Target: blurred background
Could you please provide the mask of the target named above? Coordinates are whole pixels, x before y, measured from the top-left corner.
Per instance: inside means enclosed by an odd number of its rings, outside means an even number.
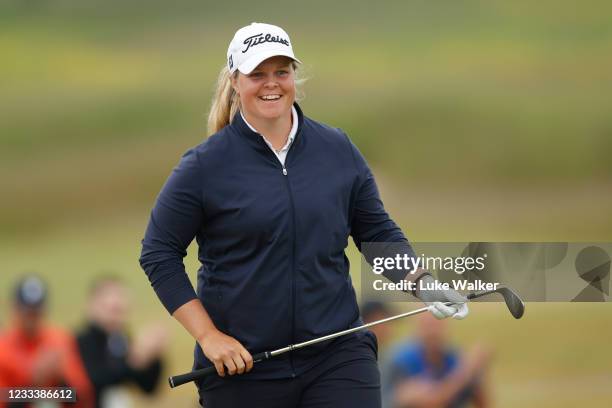
[[[131,290],[130,326],[135,330],[157,321],[164,321],[171,338],[164,375],[190,369],[194,341],[165,313],[138,264],[140,244],[156,194],[183,152],[206,138],[206,117],[218,71],[224,63],[227,46],[235,30],[253,21],[274,23],[288,30],[307,79],[302,107],[307,116],[346,130],[374,170],[387,209],[413,241],[611,241],[612,233],[612,5],[605,1],[386,1],[318,1],[291,3],[256,1],[145,1],[9,0],[0,3],[0,261],[0,329],[10,323],[12,287],[22,274],[35,271],[49,283],[48,319],[68,329],[81,327],[91,281],[104,270],[120,276]],[[478,340],[495,349],[490,372],[490,390],[496,406],[548,407],[609,406],[612,378],[612,308],[606,303],[530,303],[521,322],[507,317],[501,304],[475,304],[467,321],[449,323],[451,339],[466,348]],[[133,393],[134,406],[195,406],[195,387],[187,386],[170,391],[164,384],[153,399]],[[351,242],[349,254],[355,286],[359,289],[359,256]],[[395,339],[411,334],[415,323],[406,321],[391,327]],[[198,266],[193,244],[185,263],[193,279]]]

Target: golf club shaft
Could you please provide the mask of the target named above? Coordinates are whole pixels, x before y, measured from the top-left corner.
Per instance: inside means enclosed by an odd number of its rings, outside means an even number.
[[[271,357],[277,356],[284,353],[305,347],[352,333],[377,325],[399,319],[419,314],[430,310],[428,306],[415,310],[379,320],[356,327],[348,329],[310,340],[300,343],[295,344],[279,349],[270,352]],[[453,303],[447,303],[447,305],[451,305]]]
[[[428,311],[430,307],[424,307],[419,309],[414,310],[387,318],[372,322],[356,327],[307,341],[287,346],[276,350],[264,352],[253,355],[253,363],[261,362],[270,358],[276,356],[301,348],[329,340],[352,333],[380,324],[422,313]],[[208,375],[216,372],[216,368],[213,366],[195,370],[191,372],[175,376],[169,377],[168,381],[171,388],[193,381],[200,379]],[[447,305],[453,304],[449,302]]]
[[[328,335],[303,342],[291,345],[275,350],[258,353],[253,355],[253,363],[257,363],[288,352],[342,336],[356,332],[370,327],[403,318],[419,314],[430,310],[430,307],[424,307],[419,309],[414,310],[372,322],[353,328],[334,333]],[[168,380],[170,387],[173,388],[183,384],[201,379],[208,375],[215,373],[217,368],[210,366],[187,373],[169,377]],[[494,290],[490,291],[485,291],[477,293],[471,293],[467,295],[467,299],[471,300],[497,292]],[[452,305],[452,302],[447,302],[446,305]]]

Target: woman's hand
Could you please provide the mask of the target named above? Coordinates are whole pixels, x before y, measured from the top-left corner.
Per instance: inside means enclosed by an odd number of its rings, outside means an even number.
[[[173,315],[187,330],[197,341],[206,357],[213,362],[219,376],[223,377],[225,374],[225,367],[230,375],[238,374],[242,374],[251,370],[253,366],[252,356],[237,340],[219,331],[214,324],[202,304],[198,299],[193,299],[176,309]]]
[[[251,354],[244,348],[240,342],[216,329],[210,331],[201,337],[198,342],[204,354],[214,365],[219,376],[224,377],[226,367],[229,375],[242,374],[251,370],[253,366],[253,360]]]
[[[467,304],[467,299],[458,292],[453,289],[444,290],[438,289],[420,290],[419,287],[430,288],[435,287],[435,279],[429,274],[425,274],[417,279],[417,285],[416,296],[428,306],[430,306],[431,313],[438,319],[446,318],[451,316],[455,319],[463,319],[467,316],[469,312]],[[446,305],[449,301],[453,305]]]

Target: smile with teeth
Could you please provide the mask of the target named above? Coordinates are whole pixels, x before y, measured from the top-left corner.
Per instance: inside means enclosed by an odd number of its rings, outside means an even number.
[[[277,100],[281,98],[281,95],[275,94],[273,95],[263,95],[259,97],[261,99],[265,101],[273,101]]]

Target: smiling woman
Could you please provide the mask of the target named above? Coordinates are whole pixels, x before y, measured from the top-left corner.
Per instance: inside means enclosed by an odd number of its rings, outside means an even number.
[[[349,274],[349,262],[344,252],[350,235],[360,250],[362,242],[396,242],[404,254],[415,255],[403,234],[386,213],[366,161],[344,132],[306,117],[295,100],[297,59],[286,31],[271,25],[254,23],[237,31],[228,49],[227,64],[221,72],[209,119],[211,137],[185,154],[159,194],[144,238],[140,262],[162,303],[196,340],[194,369],[214,366],[218,374],[197,381],[201,401],[207,408],[228,407],[346,407],[379,408],[381,403],[376,340],[371,332],[353,334],[290,352],[289,356],[259,362],[254,371],[252,354],[293,344],[361,325],[355,292]],[[182,258],[194,237],[199,244],[200,267],[196,294],[185,272]],[[440,306],[438,317],[466,317],[467,307]],[[424,275],[419,273],[391,277],[397,281],[416,279]],[[450,295],[435,293],[427,299],[448,302]]]
[[[241,73],[232,77],[232,87],[240,99],[241,111],[246,121],[263,135],[277,151],[287,143],[287,136],[291,130],[292,120],[291,110],[295,99],[295,73],[292,59],[284,56],[275,56],[267,59],[261,63],[252,71],[246,75]]]

